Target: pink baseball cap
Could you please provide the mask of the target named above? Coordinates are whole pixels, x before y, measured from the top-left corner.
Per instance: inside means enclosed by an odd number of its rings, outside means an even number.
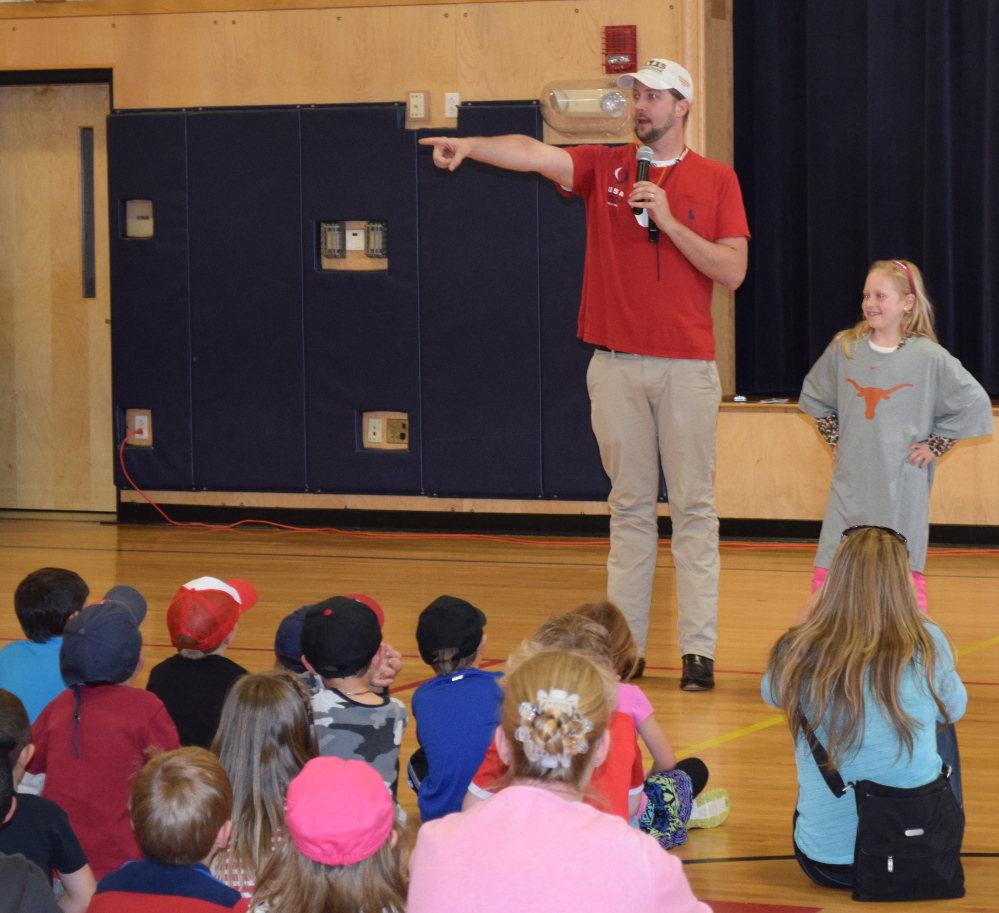
[[[307,762],[300,773],[291,781],[287,792],[285,822],[293,841],[300,852],[310,859],[328,865],[350,865],[361,861],[375,854],[389,838],[395,818],[395,807],[390,794],[381,777],[372,767],[361,761],[329,757],[317,757]]]
[[[191,649],[208,653],[214,650],[234,628],[241,614],[253,606],[257,600],[257,594],[253,585],[245,580],[233,580],[225,582],[213,577],[201,577],[187,583],[180,588],[170,604],[167,614],[167,625],[173,646],[178,649]]]

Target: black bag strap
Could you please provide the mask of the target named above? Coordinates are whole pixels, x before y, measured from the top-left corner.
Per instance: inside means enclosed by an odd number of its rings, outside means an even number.
[[[829,766],[829,758],[826,750],[805,718],[802,715],[802,728],[810,746],[811,752],[821,775],[835,797],[841,798],[854,784],[845,784],[838,770],[831,770]]]

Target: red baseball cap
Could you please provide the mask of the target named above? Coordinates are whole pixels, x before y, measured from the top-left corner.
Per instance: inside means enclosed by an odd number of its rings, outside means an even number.
[[[178,649],[191,649],[207,653],[213,651],[234,628],[241,614],[253,606],[257,600],[256,590],[250,582],[238,579],[225,582],[213,577],[201,577],[187,583],[180,588],[170,604],[167,615],[167,624],[173,646]]]

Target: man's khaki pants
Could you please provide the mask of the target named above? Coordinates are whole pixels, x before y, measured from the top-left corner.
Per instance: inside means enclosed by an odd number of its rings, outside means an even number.
[[[592,425],[612,488],[609,498],[611,543],[608,564],[608,599],[622,610],[644,657],[648,633],[651,596],[658,549],[657,506],[660,460],[665,478],[673,528],[672,549],[676,572],[680,653],[715,658],[719,566],[718,524],[713,497],[717,416],[721,393],[715,362],[660,358],[597,350],[593,353],[587,375]]]

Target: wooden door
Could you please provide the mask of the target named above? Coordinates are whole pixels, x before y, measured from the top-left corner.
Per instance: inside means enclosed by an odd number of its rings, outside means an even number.
[[[0,86],[0,509],[114,511],[112,420],[106,142],[105,118],[110,109],[108,85]],[[92,257],[87,256],[83,230],[87,182],[82,165],[86,129],[92,131]],[[85,288],[85,265],[92,261],[92,288]]]

